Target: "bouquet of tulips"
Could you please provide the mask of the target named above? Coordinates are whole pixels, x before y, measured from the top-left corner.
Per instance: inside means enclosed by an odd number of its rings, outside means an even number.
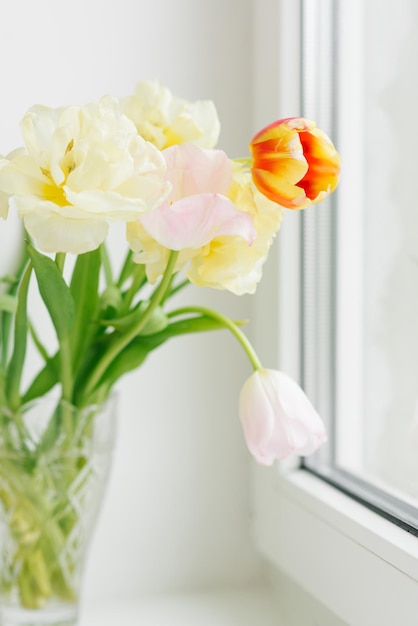
[[[0,294],[0,404],[13,410],[59,385],[63,399],[78,407],[103,401],[123,374],[141,366],[149,353],[169,339],[182,334],[224,328],[231,330],[246,351],[254,371],[243,387],[240,403],[240,413],[248,446],[259,462],[267,464],[292,452],[309,454],[325,439],[321,421],[298,386],[284,374],[263,368],[238,324],[214,311],[193,306],[170,310],[170,297],[188,284],[228,290],[238,295],[254,292],[261,277],[263,264],[282,220],[283,208],[300,209],[323,200],[338,184],[339,156],[329,138],[310,120],[295,118],[279,120],[262,129],[250,142],[250,156],[233,160],[216,147],[220,126],[215,107],[211,101],[190,102],[174,96],[157,82],[141,81],[134,95],[119,99],[109,96],[84,106],[67,106],[56,109],[38,105],[30,109],[21,122],[24,145],[0,160],[0,216],[6,221],[9,210],[17,211],[24,227],[22,265],[13,277],[4,277]],[[57,347],[53,354],[48,353],[28,312],[28,288],[35,279],[56,333]],[[105,241],[111,222],[126,223],[126,260],[117,276],[112,270]],[[28,335],[34,342],[44,363],[25,390],[20,388]],[[66,259],[70,254],[75,260],[70,278],[66,278]]]
[[[282,119],[264,128],[250,141],[250,156],[233,160],[216,147],[220,126],[215,107],[211,101],[190,102],[173,96],[169,90],[156,82],[140,82],[134,95],[119,99],[109,96],[84,106],[68,106],[56,109],[38,105],[28,111],[21,124],[24,145],[0,160],[0,216],[7,220],[8,210],[16,210],[23,223],[23,260],[14,277],[4,277],[0,294],[0,404],[16,411],[20,406],[59,385],[63,399],[78,407],[103,401],[122,374],[139,367],[150,352],[175,335],[225,328],[230,329],[245,348],[255,372],[244,385],[240,401],[240,412],[247,444],[258,461],[267,464],[292,452],[309,454],[325,439],[321,421],[297,385],[284,374],[264,369],[238,325],[215,311],[192,306],[170,311],[170,297],[188,284],[228,290],[238,295],[254,292],[262,274],[262,267],[282,219],[283,208],[300,209],[323,200],[336,187],[339,175],[339,156],[329,138],[312,121],[301,118]],[[58,349],[50,355],[28,314],[28,287],[35,279],[56,333]],[[126,260],[118,275],[113,272],[106,247],[106,236],[113,221],[126,223]],[[43,366],[26,389],[20,387],[29,334],[43,359]],[[70,278],[66,278],[66,258],[71,255],[75,260]]]
[[[119,99],[108,95],[88,105],[54,108],[38,105],[30,109],[20,122],[24,145],[0,160],[0,228],[7,228],[9,213],[16,211],[22,225],[22,259],[14,274],[0,278],[0,502],[8,514],[16,548],[11,553],[0,587],[11,587],[16,573],[21,603],[28,608],[40,608],[53,595],[71,599],[73,593],[67,577],[74,564],[62,567],[62,546],[74,530],[76,512],[65,498],[46,499],[52,484],[72,486],[86,466],[83,450],[57,476],[40,474],[49,463],[40,459],[46,451],[56,464],[68,449],[68,433],[74,446],[86,423],[84,408],[103,405],[121,376],[142,366],[149,353],[170,339],[184,334],[228,329],[241,344],[254,370],[243,387],[238,408],[248,448],[259,463],[269,465],[291,453],[310,454],[326,440],[323,423],[300,387],[284,373],[263,367],[240,325],[219,312],[202,306],[172,307],[172,297],[189,284],[232,291],[236,295],[255,293],[265,259],[282,222],[283,208],[300,209],[321,201],[337,187],[340,158],[329,138],[310,120],[293,118],[276,121],[256,134],[249,144],[250,155],[233,160],[217,147],[220,125],[214,104],[210,101],[190,102],[176,97],[158,82],[140,82],[134,95]],[[24,417],[25,406],[57,389],[64,404],[36,445],[27,435]],[[42,335],[38,319],[30,319],[31,283],[36,285],[57,341],[52,351]],[[115,221],[126,224],[125,260],[116,271],[107,248],[107,233]],[[42,364],[34,370],[26,350],[29,340],[36,348]]]

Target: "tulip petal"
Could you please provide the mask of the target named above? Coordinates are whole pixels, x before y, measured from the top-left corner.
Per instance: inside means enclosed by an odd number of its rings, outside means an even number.
[[[192,103],[185,103],[182,110],[177,116],[173,123],[172,127],[165,130],[167,146],[187,142],[192,142],[200,147],[209,149],[215,146],[218,140],[220,131],[220,126],[214,102],[206,100],[199,100]]]
[[[0,188],[5,192],[11,195],[42,194],[49,181],[42,173],[38,165],[33,162],[28,155],[24,154],[23,150],[18,150],[12,158],[0,168]]]
[[[9,195],[5,194],[0,191],[0,217],[4,219],[6,219],[8,215],[9,203]]]
[[[304,153],[309,164],[309,169],[307,173],[304,177],[298,184],[305,192],[307,198],[314,202],[321,201],[325,196],[334,191],[338,181],[336,174],[336,169],[338,165],[336,161],[335,148],[327,136],[323,134],[320,130],[315,128],[309,132],[303,132],[299,134]]]
[[[241,390],[240,399],[240,414],[247,443],[251,451],[258,454],[259,450],[263,449],[273,434],[275,415],[274,408],[268,396],[261,376],[257,375],[252,375],[246,382]]]
[[[281,372],[275,372],[277,394],[280,404],[281,410],[286,419],[284,421],[288,443],[288,448],[281,450],[285,457],[290,453],[294,452],[300,455],[308,455],[313,452],[326,441],[326,436],[323,422],[306,395],[299,385],[292,378]],[[268,448],[274,451],[280,432],[277,419],[276,424],[276,428],[269,443]]]
[[[37,247],[46,252],[65,252],[75,254],[79,254],[96,249],[105,239],[108,231],[108,224],[100,219],[75,219],[67,218],[56,212],[54,204],[36,199],[38,203],[38,211],[31,210],[28,214],[23,211],[23,220],[25,227],[34,240]],[[17,208],[23,208],[24,202],[30,201],[30,197],[25,197],[24,201],[20,198],[16,198]]]
[[[137,87],[135,95],[122,99],[122,108],[127,117],[133,121],[139,134],[162,150],[172,145],[187,142],[192,142],[204,148],[213,148],[217,142],[220,130],[220,125],[215,106],[213,102],[208,100],[202,100],[191,102],[174,96],[169,89],[160,85],[157,81],[141,81]]]
[[[115,191],[89,190],[78,192],[73,192],[69,187],[64,187],[65,195],[68,202],[67,206],[62,206],[60,210],[63,215],[67,217],[89,217],[93,218],[100,215],[104,219],[114,221],[123,221],[127,222],[137,220],[141,214],[149,210],[149,203],[147,206],[147,201],[151,202],[152,198],[152,188],[150,193],[144,192],[145,199],[141,196],[131,198],[130,196],[123,195]],[[160,187],[160,192],[164,189]],[[146,188],[146,184],[142,186]],[[153,200],[155,203],[155,196]]]
[[[191,143],[185,143],[180,145],[173,146],[165,150],[163,154],[167,164],[167,177],[173,187],[170,199],[174,202],[182,198],[200,193],[215,193],[226,195],[232,182],[232,165],[226,154],[220,150],[204,150]]]
[[[245,238],[250,244],[256,235],[251,216],[237,210],[232,202],[224,196],[216,194],[200,194],[195,196],[189,196],[172,204],[166,203],[149,213],[141,216],[141,222],[149,234],[161,245],[172,250],[179,250],[187,248],[197,249],[205,245],[214,238],[221,235],[235,235]]]
[[[8,215],[9,203],[10,194],[5,191],[0,185],[0,218],[6,219]],[[0,154],[0,171],[9,165],[8,159],[3,158]]]

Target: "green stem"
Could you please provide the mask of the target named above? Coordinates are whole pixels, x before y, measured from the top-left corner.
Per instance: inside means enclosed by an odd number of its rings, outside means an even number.
[[[48,470],[48,463],[41,463],[34,473],[13,460],[13,453],[9,461],[7,454],[2,456],[0,468],[0,482],[7,487],[0,492],[0,497],[8,518],[9,525],[5,541],[10,550],[12,546],[13,564],[7,563],[0,585],[12,585],[19,591],[21,605],[27,608],[40,608],[48,599],[56,597],[73,600],[74,594],[73,581],[71,577],[76,566],[76,561],[65,560],[65,566],[60,561],[60,557],[65,549],[71,533],[75,531],[71,507],[67,498],[63,497],[67,484],[66,473],[64,477]],[[79,467],[69,468],[67,463],[63,461],[65,469],[69,471],[69,480],[76,478]],[[54,497],[55,484],[59,478],[61,487],[60,498]],[[53,489],[45,488],[46,484]]]
[[[67,334],[66,336],[61,338],[60,343],[60,374],[62,389],[62,398],[68,402],[72,402],[73,384],[72,364],[72,360],[69,337]]]
[[[61,273],[62,275],[63,271],[66,257],[66,254],[61,252],[59,253],[57,253],[55,257],[55,262]]]
[[[124,263],[122,268],[116,285],[120,288],[122,287],[125,281],[130,275],[132,271],[132,266],[135,265],[132,261],[133,252],[129,249],[126,255]]]
[[[69,335],[67,334],[60,338],[60,375],[62,390],[62,398],[68,402],[72,402],[73,383],[71,350],[70,346]],[[61,252],[56,254],[55,258],[55,262],[62,275],[64,269],[66,254]]]
[[[0,367],[0,406],[5,406],[6,402],[6,387],[5,376],[5,372]]]
[[[132,278],[132,282],[129,288],[124,297],[124,301],[123,312],[128,312],[133,300],[139,289],[144,283],[145,279],[145,265],[137,265],[134,270]]]
[[[104,269],[106,285],[108,286],[113,284],[113,280],[112,271],[109,255],[107,249],[103,243],[100,248],[101,257],[103,269]]]
[[[185,287],[190,285],[190,281],[187,279],[183,280],[183,281],[172,287],[167,295],[167,299],[170,298],[174,295],[180,291]]]
[[[211,318],[218,321],[234,335],[246,353],[254,370],[262,369],[262,365],[252,345],[247,337],[234,321],[222,314],[209,308],[197,306],[187,306],[175,310],[170,313],[170,317],[193,313],[197,313]]]
[[[166,292],[169,287],[174,270],[178,255],[178,251],[171,251],[169,259],[162,279],[151,298],[148,306],[144,313],[134,326],[130,330],[123,334],[118,335],[105,353],[98,362],[87,383],[85,389],[85,394],[88,395],[95,389],[106,370],[116,357],[138,334],[145,326],[151,318],[153,313],[164,298]]]

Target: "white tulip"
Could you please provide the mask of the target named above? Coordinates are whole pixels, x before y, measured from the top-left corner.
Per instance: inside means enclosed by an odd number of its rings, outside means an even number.
[[[287,375],[279,371],[268,369],[258,369],[246,381],[241,391],[239,409],[240,416],[247,445],[250,451],[259,463],[265,465],[271,465],[275,459],[283,459],[292,454],[304,456],[312,454],[316,450],[326,441],[325,427],[320,417],[299,385]]]

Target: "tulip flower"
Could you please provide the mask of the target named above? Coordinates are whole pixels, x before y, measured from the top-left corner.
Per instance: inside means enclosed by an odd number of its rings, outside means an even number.
[[[251,246],[241,237],[235,236],[222,236],[214,238],[209,245],[201,249],[197,255],[193,256],[186,270],[186,277],[195,285],[228,290],[237,295],[255,292],[262,275],[263,266],[274,238],[280,227],[283,211],[277,204],[270,201],[255,188],[250,172],[239,162],[233,162],[233,181],[227,196],[232,200],[236,208],[252,217],[257,235]]]
[[[291,209],[303,209],[311,204],[320,202],[336,188],[339,179],[340,159],[337,151],[328,136],[316,126],[314,121],[296,117],[279,120],[267,126],[256,134],[250,144],[252,159],[251,171],[254,183],[261,193],[274,202]]]
[[[275,370],[259,368],[246,380],[240,395],[239,411],[247,446],[254,457],[261,465],[271,465],[275,459],[283,459],[292,454],[297,454],[303,456],[311,454],[327,440],[323,422],[303,391],[296,382],[285,374]]]
[[[165,177],[166,164],[161,153],[156,147],[139,136],[133,122],[123,115],[116,99],[106,96],[82,107],[70,106],[56,109],[39,105],[34,106],[24,117],[21,125],[25,148],[14,150],[5,163],[0,160],[0,216],[6,214],[5,194],[12,195],[26,229],[39,249],[45,252],[65,252],[80,254],[96,249],[106,238],[110,222],[128,222],[138,219],[139,215],[163,203],[171,188]]]
[[[137,254],[134,259],[142,263],[151,264],[151,275],[147,274],[151,281],[164,269],[168,250],[180,251],[176,271],[214,238],[222,236],[236,236],[242,238],[247,246],[255,240],[256,233],[252,216],[237,209],[232,201],[226,195],[232,183],[232,163],[222,150],[205,150],[191,143],[184,143],[167,149],[163,153],[167,166],[166,176],[171,186],[171,192],[165,202],[146,215],[142,215],[139,220],[128,225],[127,234],[129,245]],[[154,274],[152,264],[158,266]]]
[[[158,81],[141,81],[137,86],[135,94],[121,100],[122,109],[126,116],[132,120],[141,136],[161,150],[185,142],[191,142],[203,148],[213,148],[218,141],[220,130],[220,124],[214,103],[209,100],[198,100],[193,102],[174,96],[168,88],[160,85]]]

